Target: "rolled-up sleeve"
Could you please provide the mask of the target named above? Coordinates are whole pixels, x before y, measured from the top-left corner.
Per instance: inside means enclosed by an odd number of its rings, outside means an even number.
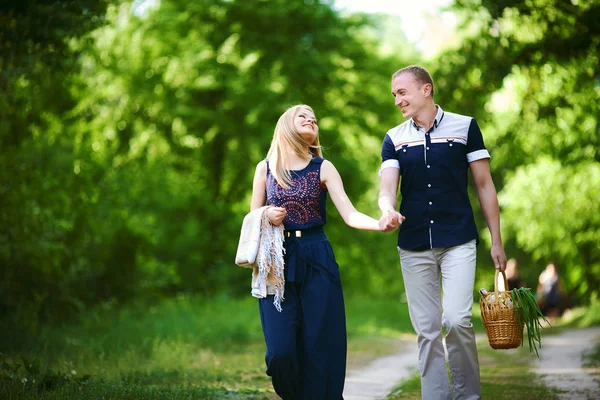
[[[482,159],[491,157],[488,151],[485,146],[483,138],[482,133],[474,117],[471,121],[468,132],[467,145],[467,152],[466,156],[469,163]]]
[[[385,138],[383,142],[382,149],[381,153],[382,161],[381,167],[379,172],[380,176],[383,170],[387,168],[395,168],[400,169],[399,162],[396,155],[395,147],[389,135],[386,134]]]

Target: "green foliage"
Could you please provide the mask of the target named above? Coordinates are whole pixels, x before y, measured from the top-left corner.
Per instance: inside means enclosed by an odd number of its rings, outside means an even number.
[[[596,368],[600,367],[600,344],[597,344],[593,350],[583,356],[584,360],[584,366],[587,367]]]
[[[558,322],[558,326],[578,327],[582,328],[592,326],[600,326],[600,301],[597,294],[592,294],[588,306],[584,307],[578,307],[568,310]]]
[[[536,259],[552,257],[561,260],[563,275],[572,283],[577,282],[576,287],[580,296],[589,295],[598,290],[600,282],[600,254],[597,250],[597,244],[600,240],[600,209],[597,200],[597,188],[600,184],[600,167],[598,163],[587,161],[574,165],[565,165],[558,161],[545,157],[536,162],[520,168],[509,181],[500,199],[506,214],[506,222],[516,237],[516,241]],[[535,203],[530,201],[533,198],[537,199]]]
[[[598,290],[600,252],[597,245],[600,233],[596,188],[600,182],[598,173],[600,129],[600,66],[597,49],[600,43],[600,1],[572,2],[541,0],[529,2],[457,0],[455,8],[471,33],[462,44],[461,49],[441,56],[446,60],[435,72],[441,79],[443,103],[453,104],[456,108],[476,116],[482,123],[487,146],[491,148],[493,177],[501,199],[503,234],[508,255],[519,257],[522,277],[531,284],[535,283],[542,266],[552,258],[559,263],[571,301],[587,304],[592,293]]]
[[[547,323],[548,322],[543,315],[537,303],[536,297],[529,288],[515,288],[510,291],[510,295],[514,302],[514,306],[516,310],[519,322],[523,329],[526,329],[527,333],[529,348],[530,353],[534,354],[539,357],[539,352],[538,350],[541,346],[541,340],[542,320]]]
[[[0,287],[0,307],[14,316],[37,314],[30,327],[59,315],[68,316],[104,301],[128,301],[140,296],[151,297],[182,292],[245,294],[249,291],[249,271],[235,267],[233,260],[242,219],[248,208],[254,166],[265,156],[277,118],[288,106],[302,102],[312,105],[319,116],[325,155],[335,163],[346,183],[346,191],[358,203],[369,190],[368,212],[377,210],[373,188],[381,136],[395,121],[386,91],[390,73],[399,63],[398,55],[377,55],[375,21],[364,15],[339,16],[328,3],[273,1],[232,2],[164,0],[154,9],[124,2],[52,2],[9,6],[10,34],[5,43],[11,49],[2,60],[4,85],[10,85],[7,96],[1,98],[9,125],[2,126],[1,142],[12,147],[0,157],[1,224],[7,228],[0,233],[0,264],[7,266]],[[331,236],[348,288],[396,293],[401,286],[397,273],[393,234],[383,240],[355,232],[348,241],[349,230],[330,206]],[[43,35],[32,37],[32,47],[17,47],[16,26],[32,26],[49,14],[57,15]],[[366,238],[375,245],[361,250],[357,247]],[[395,284],[380,288],[387,277],[394,277]],[[371,260],[378,256],[382,261],[371,267]]]
[[[413,45],[407,45],[390,16],[339,15],[328,2],[172,0],[151,3],[83,0],[79,1],[4,2],[0,11],[0,215],[0,311],[29,324],[31,336],[48,320],[84,312],[99,303],[118,304],[142,297],[147,299],[187,292],[236,296],[248,294],[249,272],[232,264],[242,218],[248,209],[254,167],[266,154],[277,117],[289,106],[300,102],[312,105],[319,116],[324,154],[338,167],[349,196],[360,210],[377,217],[379,151],[383,134],[400,121],[389,95],[389,77],[397,68],[420,61]],[[576,2],[541,0],[532,2],[460,0],[455,8],[465,22],[463,43],[432,60],[437,102],[449,110],[478,117],[492,157],[493,176],[501,195],[504,236],[508,253],[520,255],[522,264],[538,265],[553,257],[564,267],[565,285],[584,304],[597,288],[600,274],[599,223],[594,188],[598,185],[600,76],[598,55],[600,11],[598,1]],[[346,293],[398,298],[403,288],[393,234],[350,231],[330,203],[327,231],[340,265]],[[537,281],[537,270],[522,271],[528,283]],[[486,246],[479,246],[481,264],[489,263]],[[485,226],[480,212],[478,226]]]
[[[0,283],[0,312],[34,314],[43,320],[48,309],[56,312],[76,310],[81,303],[80,292],[75,294],[72,287],[78,271],[85,267],[89,268],[88,275],[92,275],[90,254],[83,257],[84,249],[72,244],[79,242],[80,227],[86,219],[84,201],[86,193],[76,172],[79,156],[69,128],[74,122],[69,114],[76,101],[71,92],[74,75],[77,71],[77,50],[71,48],[70,43],[77,39],[84,45],[86,34],[103,23],[107,1],[48,1],[28,2],[4,1],[0,9],[0,145],[0,226],[0,264],[3,268]]]

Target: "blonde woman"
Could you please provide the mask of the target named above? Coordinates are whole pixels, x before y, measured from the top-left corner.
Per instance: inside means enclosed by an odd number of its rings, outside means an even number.
[[[277,394],[284,399],[342,400],[346,361],[346,329],[344,305],[339,269],[330,244],[323,230],[326,220],[326,198],[327,192],[348,226],[364,230],[379,230],[379,221],[357,211],[345,193],[340,175],[332,163],[323,159],[318,136],[319,130],[313,109],[306,105],[296,105],[284,112],[278,120],[267,159],[257,165],[254,178],[251,211],[268,204],[267,214],[271,223],[275,225],[283,224],[285,229],[284,256],[285,293],[281,313],[273,306],[273,294],[259,300],[259,308],[266,345],[267,374],[272,377],[273,386]]]

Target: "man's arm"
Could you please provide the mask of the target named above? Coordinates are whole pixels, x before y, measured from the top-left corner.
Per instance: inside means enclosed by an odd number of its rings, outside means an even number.
[[[397,195],[400,174],[398,168],[389,167],[382,170],[381,174],[380,191],[378,202],[379,207],[382,212],[382,215],[379,222],[380,229],[386,233],[395,229],[404,221],[405,217],[396,211]]]
[[[502,242],[500,228],[500,218],[499,207],[496,190],[491,175],[488,158],[484,158],[470,163],[470,168],[477,191],[482,211],[490,232],[492,241],[491,256],[496,268],[504,272],[507,260]]]

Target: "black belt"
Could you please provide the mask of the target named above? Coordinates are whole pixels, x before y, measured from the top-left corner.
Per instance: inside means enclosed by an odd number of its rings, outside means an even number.
[[[309,229],[293,230],[284,230],[284,237],[287,238],[295,237],[297,238],[306,237],[310,237],[315,235],[324,233],[323,227],[321,226],[317,226],[319,227],[307,228]]]
[[[298,237],[302,237],[302,231],[300,230],[297,230],[293,231],[284,231],[284,235],[286,238],[290,238],[292,236]]]

